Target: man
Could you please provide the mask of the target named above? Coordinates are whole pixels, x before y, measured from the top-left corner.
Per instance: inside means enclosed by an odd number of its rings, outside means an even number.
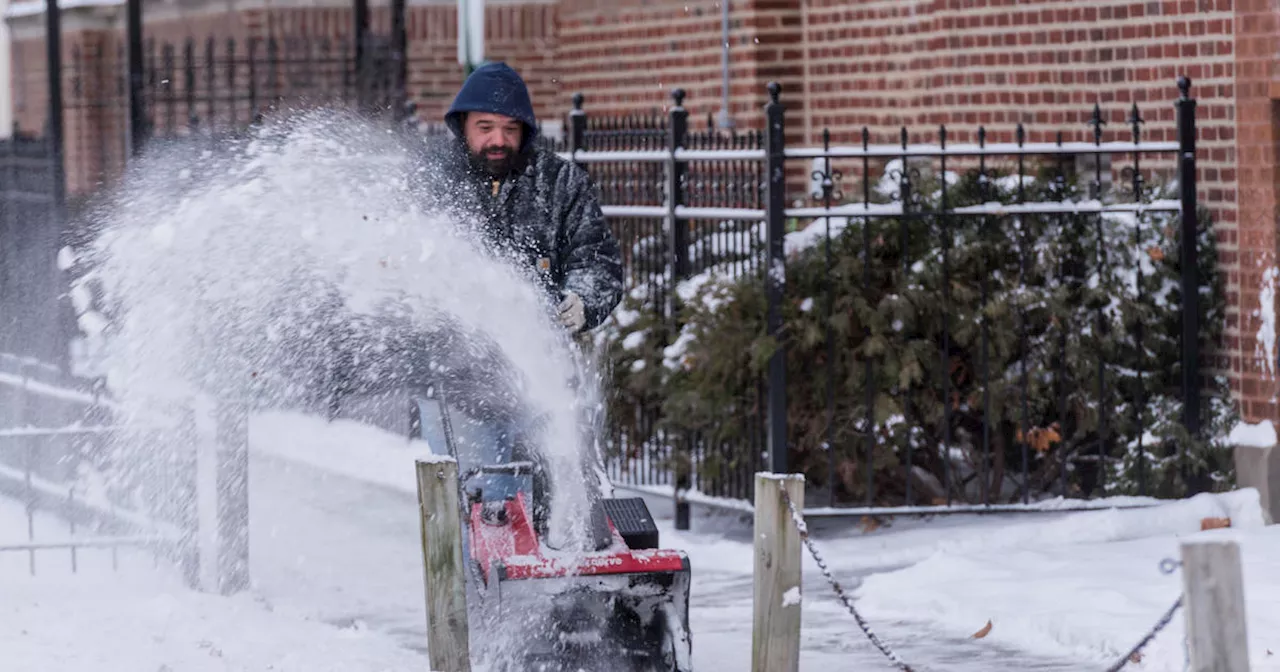
[[[561,325],[583,345],[585,333],[601,325],[622,299],[623,273],[618,245],[601,211],[598,197],[586,171],[537,144],[538,125],[526,84],[515,70],[503,63],[490,63],[475,70],[462,85],[444,118],[451,133],[423,144],[422,169],[416,173],[417,191],[428,211],[450,213],[460,224],[474,226],[482,244],[494,253],[512,260],[544,289]],[[454,387],[489,390],[484,397],[501,389],[491,368],[505,369],[499,354],[480,361],[462,362],[452,370]],[[499,427],[518,428],[529,423],[511,419],[522,415],[519,400],[484,404],[488,421]],[[587,463],[584,476],[596,488],[600,487],[600,464]],[[501,448],[486,458],[503,462],[511,457],[512,444],[504,439]],[[494,494],[509,492],[510,484],[488,483]],[[595,425],[594,415],[583,422]],[[600,460],[596,452],[587,461]],[[494,410],[506,418],[493,418]],[[475,374],[477,380],[463,380]]]
[[[520,267],[531,272],[556,306],[560,322],[573,336],[598,327],[622,299],[623,278],[619,247],[603,216],[595,190],[586,172],[536,144],[538,129],[528,89],[519,74],[505,63],[491,63],[476,69],[463,84],[444,119],[452,134],[424,146],[424,168],[419,174],[421,192],[429,207],[447,210],[460,219],[477,224],[482,241],[497,253],[511,257]]]

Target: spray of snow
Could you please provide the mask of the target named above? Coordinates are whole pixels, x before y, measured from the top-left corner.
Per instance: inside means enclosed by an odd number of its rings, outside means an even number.
[[[201,398],[268,408],[315,408],[329,389],[335,350],[342,353],[358,380],[376,385],[417,384],[457,362],[486,372],[492,363],[501,386],[541,423],[540,446],[554,478],[549,544],[571,556],[586,547],[585,518],[589,488],[583,469],[582,406],[600,403],[595,381],[550,315],[550,302],[519,269],[476,245],[468,227],[418,209],[408,182],[415,165],[398,137],[343,113],[324,111],[285,117],[261,127],[252,137],[203,153],[188,146],[158,151],[138,163],[124,184],[92,218],[93,241],[75,260],[87,269],[83,282],[96,284],[105,298],[100,312],[84,311],[112,393],[130,416],[158,409],[177,410]],[[130,483],[145,482],[183,456],[180,439],[167,451],[150,444],[116,447]],[[414,346],[446,333],[453,349],[441,360]]]

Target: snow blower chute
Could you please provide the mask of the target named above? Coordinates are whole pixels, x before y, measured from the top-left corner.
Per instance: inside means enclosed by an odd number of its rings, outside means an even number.
[[[522,432],[501,421],[476,419],[452,402],[440,384],[431,384],[410,403],[410,436],[425,439],[433,451],[444,452],[458,460],[469,618],[487,633],[501,633],[516,643],[497,654],[497,669],[549,671],[691,672],[691,639],[688,627],[690,565],[682,551],[659,548],[659,532],[642,498],[605,498],[596,490],[587,517],[589,547],[586,552],[565,553],[553,548],[548,535],[551,481],[544,460],[528,447]],[[592,471],[584,462],[584,475]]]

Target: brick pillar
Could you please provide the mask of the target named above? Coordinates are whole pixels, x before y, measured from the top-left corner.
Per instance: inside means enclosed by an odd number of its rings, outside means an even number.
[[[74,200],[91,192],[118,172],[124,137],[117,107],[128,104],[119,94],[114,66],[118,39],[107,18],[86,8],[63,9],[63,79],[65,160],[68,198]],[[12,85],[15,124],[20,132],[42,136],[48,120],[47,59],[45,53],[44,18],[42,13],[15,17],[10,20]]]
[[[1277,257],[1277,227],[1280,220],[1280,80],[1274,48],[1280,35],[1275,8],[1263,8],[1260,3],[1237,3],[1235,24],[1236,134],[1238,221],[1223,227],[1224,261],[1231,272],[1229,291],[1233,300],[1228,315],[1229,330],[1227,336],[1233,382],[1246,421],[1280,420],[1277,403],[1277,346],[1277,333],[1274,318],[1277,306],[1273,290],[1267,306],[1262,304],[1266,296],[1264,289],[1280,286],[1273,274],[1280,263]]]

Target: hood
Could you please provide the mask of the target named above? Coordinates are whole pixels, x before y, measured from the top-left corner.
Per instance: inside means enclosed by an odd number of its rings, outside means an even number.
[[[522,152],[529,149],[537,135],[537,123],[527,86],[518,73],[505,63],[498,62],[484,65],[476,69],[464,82],[444,118],[446,123],[457,138],[462,139],[461,114],[468,112],[485,112],[499,114],[520,120],[526,126],[521,148]]]

